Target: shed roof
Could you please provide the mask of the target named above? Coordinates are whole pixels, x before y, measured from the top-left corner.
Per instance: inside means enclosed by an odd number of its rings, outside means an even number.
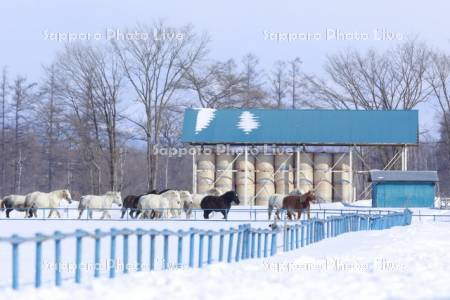
[[[438,182],[439,180],[438,176],[437,171],[390,171],[372,170],[369,172],[370,176],[369,180],[373,182],[400,182],[398,181],[405,182]]]
[[[248,144],[309,145],[414,145],[418,143],[418,110],[395,110],[391,111],[381,110],[366,111],[362,110],[287,110],[265,109],[219,109],[201,108],[199,109],[187,109],[184,114],[182,141],[194,144]]]

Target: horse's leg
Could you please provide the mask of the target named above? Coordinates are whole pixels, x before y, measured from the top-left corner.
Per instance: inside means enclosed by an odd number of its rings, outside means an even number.
[[[308,206],[307,210],[307,214],[309,220],[310,218],[310,209]]]
[[[123,207],[122,206],[121,213],[121,219],[123,219],[125,214],[127,210],[127,208]]]
[[[51,216],[53,213],[53,208],[51,209],[50,210],[49,214],[47,218],[51,218]]]
[[[93,219],[93,210],[89,210],[89,211],[88,215],[90,219]]]
[[[273,207],[272,205],[269,205],[268,210],[268,220],[272,219],[271,218]]]
[[[297,219],[300,220],[301,218],[301,214],[302,210],[301,209],[298,211],[298,215]]]
[[[9,218],[10,218],[10,212],[14,209],[10,208],[7,208],[6,211],[6,217]]]
[[[82,209],[79,209],[79,214],[78,219],[81,219],[81,217],[84,211],[84,208],[80,208]]]
[[[225,220],[227,220],[228,210],[222,210],[222,214],[223,214]]]
[[[209,219],[209,217],[210,211],[206,210],[204,210],[204,219]]]
[[[60,220],[61,218],[61,212],[60,214],[59,210],[56,210],[57,215]]]

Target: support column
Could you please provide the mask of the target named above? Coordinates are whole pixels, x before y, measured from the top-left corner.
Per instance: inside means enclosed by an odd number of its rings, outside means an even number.
[[[408,149],[406,145],[404,145],[402,149],[401,159],[402,171],[407,171],[408,169]]]
[[[355,202],[355,190],[353,176],[353,146],[351,146],[349,150],[349,158],[350,176],[349,175],[350,180],[351,192],[350,199],[351,197],[351,202]]]
[[[244,146],[244,156],[245,170],[245,174],[244,191],[244,196],[246,204],[248,205],[247,200],[248,202],[248,149],[247,147],[249,146]],[[251,208],[253,206],[251,202],[250,204]]]
[[[196,153],[196,149],[194,146],[194,150],[192,154],[192,168],[193,172],[192,177],[192,188],[193,194],[197,194],[197,168]]]
[[[300,188],[300,147],[297,147],[296,150],[296,185],[295,189],[299,190]]]

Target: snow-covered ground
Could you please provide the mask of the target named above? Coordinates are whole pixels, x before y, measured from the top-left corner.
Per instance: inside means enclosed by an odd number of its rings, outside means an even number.
[[[429,215],[447,215],[438,222],[433,222],[431,217],[414,217],[412,226],[394,228],[389,230],[354,232],[320,242],[289,253],[280,253],[275,257],[230,264],[217,264],[201,269],[187,269],[151,272],[146,271],[127,275],[120,275],[114,280],[107,279],[107,269],[103,270],[101,279],[93,279],[91,270],[84,271],[81,285],[73,285],[73,269],[63,273],[63,278],[68,278],[60,289],[52,287],[53,271],[49,264],[53,258],[54,242],[44,242],[44,263],[50,267],[43,269],[44,287],[36,291],[30,284],[34,278],[34,243],[25,243],[20,248],[20,266],[21,290],[17,292],[10,290],[11,247],[4,243],[0,244],[1,251],[0,266],[6,272],[0,272],[0,299],[121,299],[125,297],[151,299],[172,299],[176,298],[207,299],[213,298],[224,299],[275,299],[291,297],[344,298],[356,299],[419,298],[450,298],[450,281],[448,277],[450,270],[450,260],[447,255],[450,250],[450,211],[413,208],[414,214]],[[107,231],[111,228],[180,229],[186,230],[190,227],[218,230],[235,227],[243,221],[221,221],[217,214],[215,221],[205,222],[172,220],[168,221],[119,221],[33,220],[0,220],[0,233],[2,237],[18,234],[22,236],[33,236],[37,231],[48,235],[57,230],[67,233],[79,228],[91,231],[97,228]],[[351,205],[344,205],[340,203],[321,204],[320,208],[334,209],[369,210],[370,201],[359,201]],[[63,241],[63,261],[69,265],[74,262],[75,250],[73,238]],[[93,261],[93,240],[86,237],[83,246],[83,261]],[[264,228],[268,225],[266,213],[262,212],[251,226]],[[233,208],[229,218],[241,219],[248,214]],[[135,238],[130,237],[130,262],[135,261]],[[109,239],[102,243],[102,259],[109,256]],[[144,240],[144,265],[148,259],[148,241]],[[121,239],[119,238],[117,257],[121,258]],[[171,253],[171,259],[175,260],[175,253]],[[118,210],[112,217],[118,218]],[[163,248],[159,240],[157,248]],[[24,214],[15,212],[16,217]],[[184,251],[188,249],[186,240]]]
[[[0,292],[0,299],[50,299],[54,300],[65,299],[236,299],[434,299],[448,299],[450,295],[450,262],[448,255],[450,248],[450,223],[432,222],[428,221],[405,227],[398,227],[383,231],[355,232],[328,239],[301,249],[287,253],[283,253],[268,259],[258,259],[232,264],[217,264],[201,269],[188,269],[154,272],[144,272],[121,276],[113,280],[106,279],[90,280],[82,285],[67,283],[61,288],[45,288],[38,290],[26,288],[19,292],[7,289]]]

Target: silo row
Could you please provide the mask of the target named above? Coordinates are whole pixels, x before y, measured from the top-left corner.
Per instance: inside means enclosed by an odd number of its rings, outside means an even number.
[[[214,186],[223,191],[235,189],[244,205],[250,205],[250,201],[256,194],[255,205],[267,205],[268,197],[275,193],[286,194],[297,186],[301,191],[305,192],[315,188],[317,198],[325,202],[337,201],[350,202],[352,193],[351,168],[349,153],[308,153],[302,152],[298,154],[285,154],[271,155],[261,154],[254,157],[248,154],[247,163],[247,178],[245,174],[246,163],[243,153],[237,159],[234,155],[226,154],[199,154],[197,162],[197,193],[205,193]],[[247,188],[247,199],[245,199],[245,188]],[[334,172],[330,171],[334,166]],[[232,162],[236,158],[234,165]]]

